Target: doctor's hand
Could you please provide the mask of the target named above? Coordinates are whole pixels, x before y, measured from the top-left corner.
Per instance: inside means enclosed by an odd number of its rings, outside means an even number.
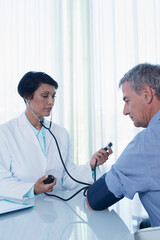
[[[96,160],[97,160],[97,166],[100,165],[104,164],[108,159],[109,155],[113,153],[112,149],[110,147],[106,147],[108,148],[108,151],[104,151],[106,150],[101,149],[95,153],[92,157],[90,161],[90,165],[92,169],[94,169]]]
[[[39,178],[35,184],[34,187],[34,191],[35,195],[38,194],[46,192],[52,192],[53,190],[53,186],[57,185],[56,184],[56,178],[54,178],[54,181],[52,183],[48,184],[44,184],[43,180],[44,182],[45,178],[46,180],[48,176],[44,176],[40,178]]]

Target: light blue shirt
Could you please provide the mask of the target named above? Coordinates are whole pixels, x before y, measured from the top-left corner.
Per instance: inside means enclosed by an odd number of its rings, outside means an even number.
[[[43,153],[45,156],[46,158],[46,150],[45,135],[45,129],[42,125],[42,128],[39,130],[38,130],[35,128],[33,126],[29,121],[27,117],[26,118],[29,124],[33,130],[38,140]],[[23,196],[24,198],[33,197],[35,196],[34,191],[34,186]]]
[[[38,140],[43,153],[45,156],[46,158],[46,150],[45,135],[45,129],[42,125],[42,128],[39,130],[36,129],[29,121],[27,117],[26,117],[29,124],[33,130]]]
[[[123,196],[132,199],[137,191],[141,201],[149,216],[152,226],[160,226],[160,110],[151,120],[147,128],[137,134],[135,138],[130,142],[116,162],[112,167],[110,171],[106,175],[105,179],[107,185],[109,189],[115,196],[119,198]]]

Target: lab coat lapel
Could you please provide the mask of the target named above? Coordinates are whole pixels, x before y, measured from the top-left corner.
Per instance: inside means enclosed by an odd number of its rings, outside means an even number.
[[[41,160],[41,158],[44,162],[46,167],[46,158],[43,153],[41,147],[37,138],[33,130],[27,121],[25,114],[24,112],[20,117],[19,120],[19,124],[21,125],[21,129],[25,135],[25,137],[27,144],[29,144],[31,150],[34,151],[34,150],[36,151],[36,155],[39,156],[39,160]]]

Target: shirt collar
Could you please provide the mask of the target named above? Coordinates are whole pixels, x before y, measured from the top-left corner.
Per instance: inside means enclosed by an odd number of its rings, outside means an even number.
[[[40,130],[36,129],[30,122],[27,117],[25,113],[25,116],[27,120],[27,121],[33,130],[36,136],[38,136],[41,131],[43,136],[45,134],[45,130],[43,126],[42,127]]]
[[[151,119],[148,125],[150,125],[154,123],[155,121],[160,120],[160,109]]]

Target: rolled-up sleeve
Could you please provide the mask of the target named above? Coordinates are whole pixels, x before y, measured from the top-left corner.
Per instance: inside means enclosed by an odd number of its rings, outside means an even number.
[[[151,159],[151,152],[150,150],[146,148],[144,150],[144,142],[142,138],[138,135],[132,140],[134,141],[130,142],[117,161],[106,175],[105,180],[109,190],[118,198],[125,196],[126,197],[132,200],[136,192],[145,192],[149,190],[150,188],[151,176],[150,171],[150,163],[149,159]],[[140,142],[143,141],[143,144]]]

